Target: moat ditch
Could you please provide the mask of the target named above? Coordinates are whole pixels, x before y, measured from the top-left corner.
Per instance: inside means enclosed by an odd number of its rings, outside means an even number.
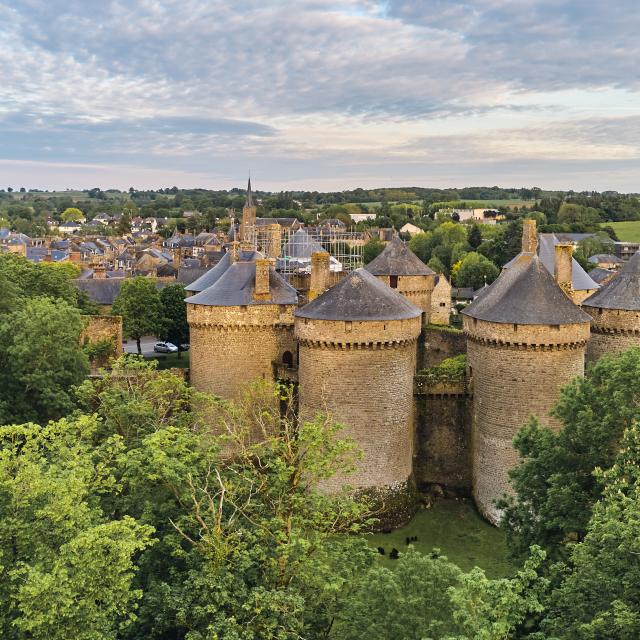
[[[512,575],[516,568],[509,558],[504,534],[501,530],[489,524],[481,518],[471,501],[448,499],[437,500],[430,508],[420,509],[408,524],[389,533],[375,533],[368,536],[369,543],[373,548],[380,547],[385,548],[385,555],[379,555],[379,561],[385,566],[393,567],[395,561],[388,556],[394,547],[400,554],[407,549],[407,538],[418,538],[410,544],[420,553],[430,553],[435,548],[466,572],[476,566],[483,569],[490,578],[506,577]]]

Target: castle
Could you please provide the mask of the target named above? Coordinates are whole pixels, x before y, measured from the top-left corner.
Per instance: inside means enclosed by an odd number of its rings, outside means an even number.
[[[306,264],[295,279],[285,277],[277,268],[279,258],[271,245],[266,258],[248,240],[256,223],[256,209],[249,189],[239,236],[220,263],[187,288],[193,295],[186,300],[191,336],[191,382],[197,388],[232,400],[254,379],[285,380],[296,384],[299,418],[303,420],[323,411],[345,426],[344,435],[354,440],[363,453],[355,474],[324,481],[321,488],[330,493],[344,484],[374,497],[380,505],[383,527],[404,522],[414,511],[416,490],[433,484],[472,493],[479,511],[492,523],[501,518],[495,502],[510,491],[507,472],[518,462],[512,438],[532,414],[554,429],[561,427],[549,414],[564,384],[584,373],[585,361],[640,343],[640,255],[636,255],[616,277],[594,292],[576,288],[571,246],[545,243],[553,252],[553,274],[539,253],[535,221],[525,219],[521,253],[503,268],[501,275],[463,311],[463,332],[429,323],[448,321],[447,281],[420,261],[399,238],[392,240],[378,257],[363,268],[337,274],[328,252],[315,245],[298,258]],[[425,382],[417,372],[425,366],[462,353],[467,353],[466,380],[450,384]]]

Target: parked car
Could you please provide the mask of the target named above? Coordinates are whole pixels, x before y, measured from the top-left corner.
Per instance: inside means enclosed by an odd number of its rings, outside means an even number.
[[[156,342],[153,349],[157,353],[174,353],[178,351],[178,347],[172,343],[168,342]]]
[[[180,350],[183,351],[188,351],[190,347],[190,344],[186,343],[182,343],[184,344],[180,344]]]

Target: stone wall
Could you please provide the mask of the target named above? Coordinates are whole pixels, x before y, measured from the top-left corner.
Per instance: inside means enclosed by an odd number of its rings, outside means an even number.
[[[123,320],[121,316],[86,315],[82,316],[85,323],[85,327],[80,337],[81,344],[93,344],[107,340],[113,342],[113,352],[110,357],[117,358],[123,354]],[[109,357],[97,359],[91,363],[92,369],[94,370],[107,364]]]
[[[587,362],[594,362],[606,353],[616,353],[634,347],[640,346],[640,312],[620,310],[595,308],[586,306],[582,309],[592,316],[593,320],[591,331],[591,337],[587,346]]]
[[[441,485],[458,493],[470,494],[472,485],[471,442],[471,398],[467,395],[464,383],[457,383],[424,388],[416,387],[415,401],[416,409],[416,441],[414,463],[414,473],[418,490],[424,490],[434,484]]]
[[[506,493],[511,492],[507,471],[518,463],[518,456],[512,445],[512,439],[533,413],[546,424],[558,430],[559,423],[547,415],[558,400],[562,388],[574,377],[583,375],[585,347],[589,334],[589,323],[553,327],[538,325],[511,325],[478,321],[465,316],[464,323],[468,338],[467,353],[470,379],[473,391],[473,419],[472,438],[473,460],[473,493],[479,510],[492,522],[498,522],[500,514],[494,503]]]
[[[260,379],[274,380],[274,362],[282,362],[284,352],[291,352],[295,361],[296,345],[293,334],[293,305],[249,305],[245,307],[215,307],[187,304],[187,313],[190,330],[190,382],[196,389],[230,399],[237,398],[248,383]]]
[[[450,316],[452,304],[451,297],[451,285],[442,273],[438,277],[438,281],[433,290],[431,300],[431,310],[429,322],[433,324],[437,324],[448,325],[450,320]]]
[[[336,492],[346,483],[355,489],[374,493],[383,503],[381,518],[388,524],[390,519],[398,523],[410,515],[408,509],[398,507],[406,497],[411,477],[414,439],[413,418],[413,381],[416,359],[416,340],[420,330],[420,317],[404,321],[346,322],[296,319],[296,334],[299,339],[299,403],[301,419],[309,419],[319,412],[328,413],[335,421],[345,424],[343,436],[354,440],[363,453],[355,474],[347,477],[338,476],[323,482],[322,489]]]
[[[466,353],[466,337],[463,331],[449,327],[443,326],[440,328],[436,326],[428,326],[423,328],[420,343],[418,369],[430,367],[439,365],[445,359],[461,355]]]
[[[411,303],[423,310],[423,323],[428,324],[430,321],[432,304],[431,303],[432,294],[435,284],[435,275],[417,275],[397,276],[397,282],[392,282],[390,275],[376,275],[377,278],[406,297]]]

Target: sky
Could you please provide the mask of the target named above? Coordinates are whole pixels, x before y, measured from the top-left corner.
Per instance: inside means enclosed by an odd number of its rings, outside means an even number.
[[[268,190],[306,189],[319,191],[388,186],[459,187],[477,185],[523,186],[555,189],[640,191],[640,8],[637,0],[281,0],[0,0],[0,187],[53,189],[195,187],[220,189],[243,185],[250,171],[254,188]]]

